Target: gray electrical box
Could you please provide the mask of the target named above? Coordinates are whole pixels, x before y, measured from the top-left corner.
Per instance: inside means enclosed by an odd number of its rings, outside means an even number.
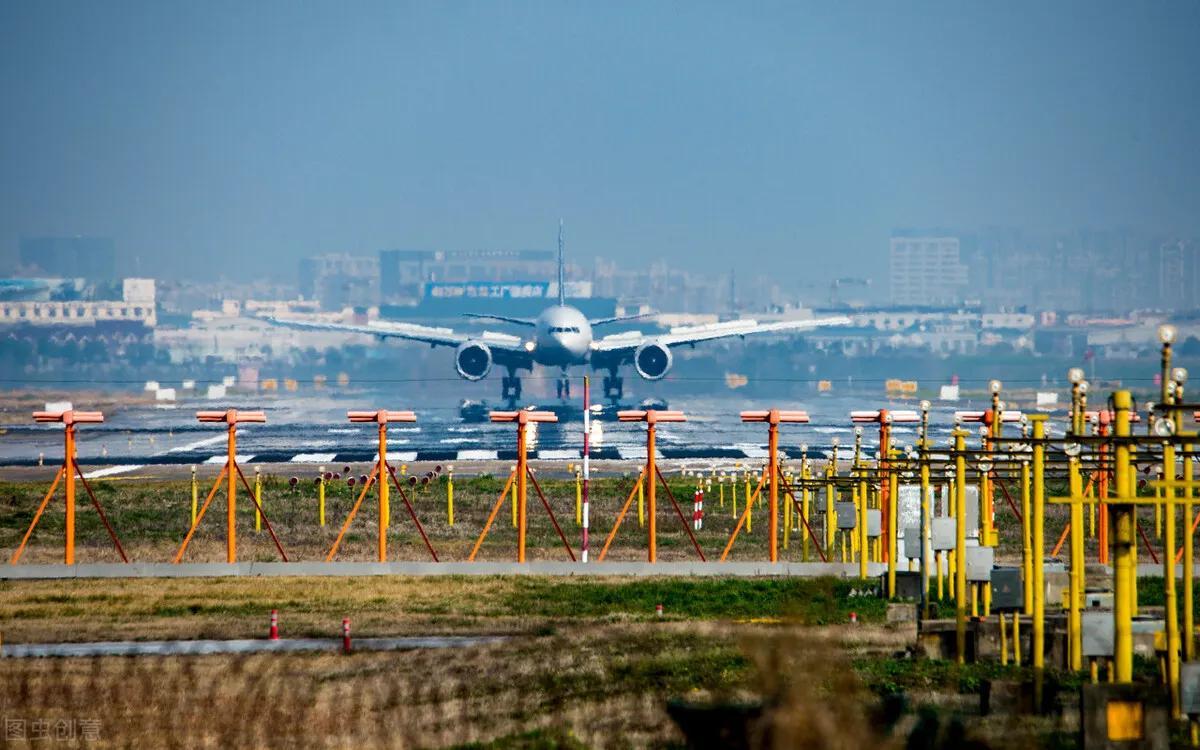
[[[969,582],[990,582],[994,563],[994,547],[975,546],[966,548],[966,574]]]
[[[955,545],[956,529],[955,519],[948,517],[936,517],[931,520],[931,534],[932,546],[935,551],[946,551],[954,549]]]
[[[1200,662],[1185,662],[1180,665],[1180,676],[1181,708],[1184,714],[1194,717],[1200,716]]]
[[[856,528],[856,508],[854,502],[835,502],[835,510],[837,518],[837,528],[840,530],[848,530]]]
[[[910,560],[919,560],[921,556],[922,547],[920,535],[920,526],[909,527],[904,529],[904,557]]]
[[[991,576],[992,600],[992,610],[999,612],[1021,611],[1024,607],[1023,585],[1021,569],[1017,567],[1006,566],[994,567]]]
[[[882,514],[880,509],[867,509],[866,514],[866,518],[867,534],[868,538],[876,538],[882,535]]]
[[[1087,657],[1112,657],[1114,648],[1114,631],[1113,616],[1112,612],[1096,611],[1083,611],[1081,615],[1082,631],[1082,656]]]
[[[1084,593],[1084,602],[1083,606],[1088,609],[1104,609],[1111,610],[1113,606],[1113,593],[1102,591],[1090,591]]]

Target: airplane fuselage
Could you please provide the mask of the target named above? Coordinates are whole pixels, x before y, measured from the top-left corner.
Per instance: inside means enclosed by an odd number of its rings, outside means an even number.
[[[532,357],[537,364],[550,367],[567,367],[584,364],[588,361],[593,335],[591,325],[581,311],[569,305],[555,305],[544,310],[536,319],[534,329]]]

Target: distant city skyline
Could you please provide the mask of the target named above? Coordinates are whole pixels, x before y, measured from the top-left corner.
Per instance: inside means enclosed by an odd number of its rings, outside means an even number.
[[[0,164],[0,259],[15,260],[21,236],[109,236],[138,273],[162,277],[243,278],[294,268],[299,258],[333,252],[372,255],[385,248],[550,248],[559,218],[565,219],[570,256],[644,267],[652,259],[703,273],[774,274],[786,284],[887,268],[891,230],[906,226],[1017,226],[1032,232],[1121,227],[1185,238],[1200,236],[1200,149],[1197,142],[1200,4],[1191,3],[860,4],[842,6],[594,3],[297,5],[292,3],[41,3],[15,1],[0,5]]]

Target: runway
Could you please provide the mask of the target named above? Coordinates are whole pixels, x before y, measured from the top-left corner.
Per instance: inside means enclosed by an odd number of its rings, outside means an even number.
[[[790,460],[806,455],[821,461],[831,455],[835,440],[840,446],[840,455],[847,458],[856,438],[849,411],[866,408],[917,409],[919,401],[842,394],[818,395],[781,405],[729,396],[680,399],[670,405],[685,412],[689,420],[658,430],[657,458],[731,465],[767,457],[766,432],[762,425],[741,423],[739,410],[779,407],[808,410],[812,422],[780,431],[780,451]],[[366,392],[317,395],[238,395],[219,406],[266,410],[268,424],[241,426],[238,438],[239,460],[244,463],[307,466],[355,465],[376,460],[374,427],[347,423],[346,410],[394,400],[381,394]],[[195,423],[194,410],[215,406],[207,401],[197,400],[164,408],[146,404],[106,416],[105,423],[79,429],[77,448],[80,463],[93,469],[91,477],[121,474],[145,467],[223,464],[225,435],[220,429]],[[452,408],[417,408],[418,423],[389,428],[389,456],[394,463],[450,463],[464,466],[488,461],[511,462],[516,458],[514,430],[509,424],[463,423]],[[61,425],[9,425],[0,444],[0,467],[37,467],[39,463],[53,465],[61,452]],[[617,422],[610,414],[592,420],[591,458],[597,462],[645,460],[644,425]],[[529,457],[533,460],[573,462],[582,459],[582,420],[540,425],[530,436]],[[967,400],[933,405],[930,435],[939,445],[948,441],[956,409],[986,408]],[[895,424],[892,431],[898,447],[916,440],[916,424]],[[863,429],[863,444],[872,454],[877,442],[877,429]]]

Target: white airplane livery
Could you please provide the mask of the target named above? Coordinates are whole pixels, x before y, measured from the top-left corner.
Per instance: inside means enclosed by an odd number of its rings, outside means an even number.
[[[672,348],[718,339],[772,333],[800,332],[824,326],[847,325],[851,319],[841,316],[763,323],[745,319],[705,325],[672,328],[667,333],[647,334],[635,330],[594,338],[593,327],[645,317],[636,315],[589,320],[579,309],[566,304],[564,290],[563,234],[560,223],[558,243],[558,302],[534,318],[466,314],[470,317],[496,321],[531,330],[527,336],[485,331],[480,334],[458,332],[453,329],[390,321],[372,321],[365,325],[337,324],[270,318],[273,323],[297,328],[373,335],[380,339],[393,338],[455,348],[455,368],[461,378],[475,382],[487,377],[495,365],[505,368],[507,374],[502,378],[502,399],[514,405],[521,395],[520,370],[531,371],[534,365],[559,368],[562,374],[557,387],[559,399],[570,398],[569,368],[588,365],[594,370],[608,370],[604,380],[604,398],[617,403],[623,396],[623,380],[619,373],[623,365],[631,365],[641,378],[656,381],[666,376],[673,365]]]

